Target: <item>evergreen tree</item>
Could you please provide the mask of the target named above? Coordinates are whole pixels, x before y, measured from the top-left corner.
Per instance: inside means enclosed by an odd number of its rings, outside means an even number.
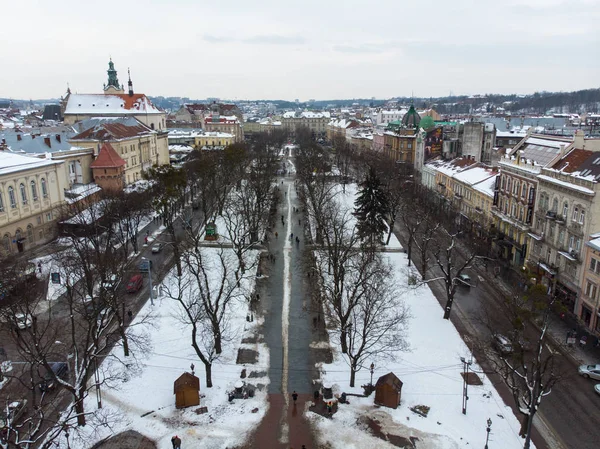
[[[383,235],[388,229],[386,219],[389,213],[389,204],[387,196],[379,178],[371,166],[365,179],[360,185],[361,189],[355,202],[355,209],[354,214],[357,219],[357,232],[360,238],[367,241],[371,244],[381,243]]]

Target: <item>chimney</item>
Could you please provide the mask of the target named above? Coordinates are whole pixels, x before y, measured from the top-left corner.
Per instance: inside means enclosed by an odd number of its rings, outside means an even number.
[[[44,142],[50,149],[51,147],[51,141],[50,137],[44,137]]]
[[[57,142],[61,143],[61,136],[60,134],[56,134],[56,138]]]
[[[21,141],[22,139],[22,138],[21,134],[17,134],[17,141]]]
[[[585,149],[585,135],[583,130],[582,129],[578,129],[575,133],[574,138],[574,147],[578,149]]]

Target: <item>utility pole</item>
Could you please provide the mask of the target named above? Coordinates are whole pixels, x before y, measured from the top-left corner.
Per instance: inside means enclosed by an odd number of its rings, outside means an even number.
[[[466,415],[467,408],[468,394],[468,380],[469,368],[473,362],[471,360],[467,361],[464,357],[459,358],[463,364],[463,386],[462,409],[462,413]]]

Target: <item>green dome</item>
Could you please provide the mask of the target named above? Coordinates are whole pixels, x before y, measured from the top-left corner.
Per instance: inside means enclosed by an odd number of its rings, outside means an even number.
[[[414,105],[411,105],[408,112],[403,116],[402,120],[402,124],[404,127],[411,128],[416,128],[420,125],[421,118],[417,112],[414,108]]]
[[[426,116],[422,118],[420,122],[420,127],[426,130],[428,130],[434,127],[435,125],[435,123],[432,117],[428,116]]]

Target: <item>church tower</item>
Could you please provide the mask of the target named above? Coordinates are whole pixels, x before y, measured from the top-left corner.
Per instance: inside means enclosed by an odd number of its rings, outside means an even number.
[[[110,58],[109,63],[109,68],[107,72],[108,76],[108,83],[104,85],[104,94],[124,94],[124,89],[122,85],[120,85],[117,76],[117,72],[114,67],[114,64]]]
[[[134,94],[132,80],[131,81],[130,71],[128,67],[128,95],[132,98]]]

